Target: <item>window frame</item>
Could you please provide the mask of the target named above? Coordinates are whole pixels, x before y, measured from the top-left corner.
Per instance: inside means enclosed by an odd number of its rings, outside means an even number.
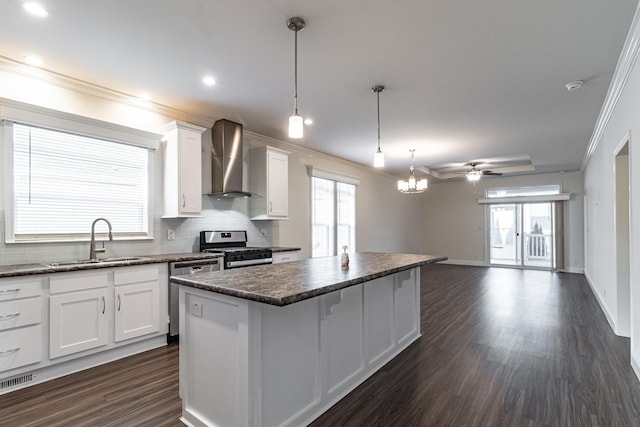
[[[313,179],[316,178],[331,181],[333,182],[333,244],[334,254],[328,256],[335,256],[341,254],[341,249],[338,242],[338,232],[339,220],[338,216],[340,211],[339,204],[339,195],[338,184],[354,185],[354,215],[353,238],[353,247],[348,248],[349,252],[356,252],[356,231],[357,225],[356,221],[357,217],[357,188],[360,182],[359,178],[342,174],[327,170],[308,166],[310,181],[310,215],[311,213],[310,224],[311,243],[310,253],[313,258],[313,233],[314,223],[313,219],[314,211],[314,200]]]
[[[79,135],[115,143],[146,148],[148,159],[147,182],[148,186],[147,203],[147,213],[148,229],[146,233],[119,233],[114,229],[113,236],[114,240],[150,240],[154,238],[154,227],[155,151],[159,146],[162,135],[123,126],[90,118],[6,100],[0,98],[0,146],[0,162],[4,170],[2,187],[5,216],[4,242],[8,244],[20,243],[65,242],[88,241],[90,238],[90,229],[85,233],[33,235],[15,235],[14,224],[15,215],[14,196],[13,122],[65,133]]]

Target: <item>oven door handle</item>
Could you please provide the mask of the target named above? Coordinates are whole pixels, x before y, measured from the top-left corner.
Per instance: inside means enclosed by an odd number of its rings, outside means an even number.
[[[272,264],[272,258],[262,258],[258,259],[246,260],[236,261],[232,261],[226,262],[226,267],[229,268],[241,267],[248,266],[266,264]]]

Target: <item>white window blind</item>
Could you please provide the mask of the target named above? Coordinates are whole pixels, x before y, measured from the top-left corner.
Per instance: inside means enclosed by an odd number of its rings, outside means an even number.
[[[150,156],[147,148],[120,143],[17,123],[12,123],[13,177],[13,236],[8,236],[9,242],[12,237],[17,241],[42,240],[71,240],[75,238],[87,238],[91,224],[97,217],[105,217],[112,223],[114,236],[149,236],[149,216]]]

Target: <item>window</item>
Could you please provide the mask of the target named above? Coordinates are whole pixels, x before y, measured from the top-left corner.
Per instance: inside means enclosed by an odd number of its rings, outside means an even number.
[[[114,236],[122,238],[150,237],[150,202],[151,150],[146,147],[35,126],[4,120],[6,143],[10,144],[5,161],[13,172],[4,178],[8,181],[9,202],[7,220],[7,241],[64,241],[87,239],[92,221],[99,217],[106,217],[112,223]]]
[[[356,184],[344,182],[334,179],[330,179],[312,176],[312,257],[334,256],[342,252],[342,246],[348,246],[348,252],[355,252],[355,202]]]

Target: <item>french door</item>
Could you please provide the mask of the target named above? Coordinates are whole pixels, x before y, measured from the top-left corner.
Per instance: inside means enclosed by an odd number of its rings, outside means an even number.
[[[489,243],[490,265],[504,265],[521,267],[551,269],[555,268],[554,263],[555,233],[554,206],[552,203],[521,203],[489,205]]]

